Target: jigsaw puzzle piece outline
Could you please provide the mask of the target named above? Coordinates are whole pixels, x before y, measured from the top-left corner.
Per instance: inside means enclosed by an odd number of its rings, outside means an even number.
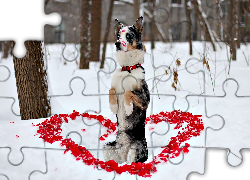
[[[13,0],[9,1],[2,4],[3,10],[6,9],[11,9],[16,12],[19,16],[13,18],[12,16],[7,16],[3,14],[1,14],[1,16],[9,18],[9,20],[4,22],[9,24],[7,26],[6,24],[6,29],[3,28],[4,32],[2,33],[1,34],[1,39],[10,40],[14,38],[16,43],[15,44],[13,51],[14,54],[19,58],[24,56],[26,52],[26,50],[24,46],[24,41],[27,39],[41,39],[44,35],[41,30],[42,26],[37,24],[38,23],[42,24],[43,25],[47,23],[52,24],[57,24],[60,19],[59,15],[55,13],[49,14],[51,15],[46,15],[43,11],[39,6],[43,6],[45,1],[41,0],[40,1],[40,2],[37,1],[35,2],[31,0],[26,0],[21,2]],[[22,32],[23,36],[15,35],[16,33],[12,32],[17,28],[15,27],[19,27],[19,31]],[[30,11],[34,15],[30,16],[27,16],[27,14],[21,12],[23,11]],[[22,6],[27,10],[18,8],[23,4],[25,3],[30,5],[28,6]],[[25,30],[25,28],[28,28],[33,30],[28,33]],[[44,21],[40,22],[42,21],[37,21],[33,20],[36,18]],[[6,13],[6,11],[1,11],[2,13]],[[15,6],[12,5],[15,4]],[[32,22],[34,23],[29,23]]]
[[[83,119],[82,118],[84,117],[76,117],[79,118],[73,121],[68,122],[75,123],[75,125],[79,124],[79,123],[75,121],[77,120],[82,122],[88,127],[92,126],[97,125],[99,126],[99,130],[98,137],[102,137],[101,136],[101,124],[97,122],[92,125],[85,124]],[[54,147],[53,148],[53,144],[50,148],[50,144],[46,143],[46,147],[43,149],[49,152],[46,153],[50,154],[51,152],[64,151],[68,149],[62,148],[62,149]],[[80,136],[80,143],[78,143],[78,145],[82,145],[83,143],[83,136],[82,130],[81,133],[77,132],[81,130],[76,130],[68,132],[67,132],[65,137],[68,138],[72,138],[68,136],[71,134],[73,134],[73,133],[78,135],[79,138]],[[97,159],[99,159],[99,151],[103,149],[100,149],[100,139],[98,138],[98,142],[96,143],[98,147],[93,149],[94,148],[87,148],[87,150],[92,151],[97,151]],[[84,163],[80,162],[78,162],[81,163],[81,167],[82,166],[88,169],[88,168],[93,168],[93,171],[97,171],[91,166],[86,166]],[[74,156],[73,160],[71,155],[67,155],[71,157],[67,157],[70,158],[72,162],[73,161],[71,164],[75,162],[76,163],[79,161],[75,161],[75,157]],[[96,169],[100,171],[100,170],[104,170],[97,166]],[[84,133],[86,130],[88,133],[89,129],[84,129]],[[65,154],[64,156],[62,152],[61,155],[65,157]],[[57,167],[56,170],[61,168]],[[89,130],[92,132],[95,132],[93,131]],[[63,134],[65,135],[65,131]],[[48,159],[45,161],[49,161]],[[89,172],[90,169],[87,171]],[[67,126],[67,124],[64,125]],[[94,127],[95,129],[97,128],[95,127]],[[72,139],[73,141],[75,140],[73,139]],[[93,141],[90,142],[93,143]],[[78,164],[77,168],[79,166]],[[93,173],[95,174],[94,176],[97,174]],[[62,127],[64,130],[63,126]],[[66,153],[69,154],[71,153]],[[53,165],[56,166],[58,165]],[[53,174],[52,176],[54,176]],[[72,128],[72,125],[71,126]]]
[[[27,169],[27,162],[29,165],[32,161],[28,160],[28,163],[26,158],[35,155],[41,162],[41,159],[45,158],[46,160],[46,152],[44,151],[41,153],[40,151],[45,149],[44,148],[45,143],[41,143],[44,145],[40,147],[25,146],[25,145],[16,150],[20,153],[21,153],[21,159],[17,157],[16,156],[13,160],[13,154],[14,154],[18,153],[14,150],[17,148],[13,148],[7,145],[8,146],[3,146],[1,142],[1,145],[0,150],[4,150],[4,149],[8,150],[7,155],[7,164],[4,164],[4,166],[1,171],[9,171],[7,167],[12,168],[12,171],[16,171],[18,167],[18,169],[22,168]],[[46,173],[46,171],[44,172],[40,169],[34,169],[32,172],[28,172],[28,176],[27,176],[30,180],[30,176],[34,173],[36,172],[41,173]],[[41,167],[39,168],[44,168],[44,166],[42,162],[42,167],[38,164],[32,165],[33,169],[35,165],[35,168]],[[1,173],[0,176],[5,176],[8,180],[9,178],[6,174],[7,173]],[[22,174],[18,174],[19,178],[25,176],[22,170]],[[32,149],[40,152],[37,153],[32,151],[31,149]],[[47,170],[47,164],[45,159],[45,167]],[[14,174],[15,177],[15,173],[11,175],[12,179],[11,177],[12,180]],[[28,156],[27,156],[27,152],[30,155]],[[16,134],[17,138],[19,138],[18,134],[17,136]]]
[[[227,142],[224,138],[226,137],[224,137],[219,146],[218,144],[216,147],[220,146],[222,148],[228,149],[229,154],[228,155],[228,163],[232,166],[237,166],[241,164],[241,162],[230,162],[230,160],[232,156],[233,155],[238,158],[241,159],[242,156],[240,152],[242,148],[250,148],[250,146],[247,147],[245,143],[244,147],[237,147],[240,145],[237,143],[243,143],[242,140],[243,140],[242,138],[239,142],[239,138],[238,141],[231,144],[225,143],[227,144],[221,145],[221,143],[223,144],[223,142]],[[222,89],[224,93],[224,95],[218,96],[207,96],[207,98],[226,98],[227,94],[226,90],[225,89],[225,84],[229,81],[236,83],[237,87],[234,93],[234,96],[237,98],[243,99],[244,98],[250,98],[250,96],[241,96],[237,95],[240,85],[239,84],[234,78],[228,78],[223,82],[222,87]],[[210,138],[207,134],[207,137],[208,141],[207,141],[210,145],[207,145],[207,147],[214,147],[214,145],[211,145],[212,144],[217,140],[220,141],[217,139],[212,141],[208,138],[214,139],[211,133],[215,130],[213,130],[206,133],[208,134],[209,133],[210,135]],[[222,132],[229,128],[227,124],[227,121],[229,124],[233,122],[227,118],[226,120],[225,118],[225,128]],[[244,139],[245,141],[245,139],[250,137],[246,135]],[[241,133],[245,132],[244,130],[240,130]],[[241,127],[244,129],[242,125]],[[232,134],[230,137],[233,136]],[[232,92],[229,93],[232,94]],[[235,140],[230,141],[231,142]],[[227,136],[229,135],[228,133]],[[227,147],[230,146],[232,147]],[[219,103],[218,101],[217,103]],[[237,132],[236,134],[238,134]],[[232,149],[233,147],[233,151]]]

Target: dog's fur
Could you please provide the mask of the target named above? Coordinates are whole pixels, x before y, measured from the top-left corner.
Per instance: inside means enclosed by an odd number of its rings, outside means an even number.
[[[127,162],[129,164],[133,162],[145,162],[148,157],[147,143],[145,137],[145,128],[146,110],[150,101],[150,96],[145,79],[145,73],[144,68],[140,66],[135,69],[127,71],[124,71],[120,68],[116,70],[113,76],[109,93],[109,102],[111,111],[116,114],[117,118],[118,130],[116,141],[110,142],[104,145],[104,159],[107,161],[112,159],[119,163]],[[117,42],[115,43],[117,51],[117,60],[120,66],[132,66],[139,63],[142,64],[144,60],[144,48],[141,40],[141,36],[143,29],[142,23],[143,17],[139,17],[134,25],[124,27],[123,24],[116,19],[115,34],[117,38]]]

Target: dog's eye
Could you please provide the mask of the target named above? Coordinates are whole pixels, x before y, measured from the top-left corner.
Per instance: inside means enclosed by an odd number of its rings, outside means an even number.
[[[128,39],[132,39],[132,36],[130,34],[126,34],[126,38]]]

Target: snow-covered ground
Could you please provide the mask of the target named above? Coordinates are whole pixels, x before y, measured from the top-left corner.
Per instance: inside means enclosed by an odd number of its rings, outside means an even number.
[[[221,131],[205,130],[197,137],[193,137],[184,143],[190,143],[189,152],[171,160],[164,164],[156,165],[157,172],[152,175],[151,179],[164,179],[184,180],[191,171],[204,173],[206,147],[213,147],[230,148],[233,153],[229,153],[229,163],[235,166],[241,162],[239,148],[250,148],[248,144],[250,137],[249,129],[250,125],[250,80],[250,57],[249,44],[243,45],[237,51],[237,61],[229,61],[229,47],[223,44],[214,52],[210,44],[203,42],[193,42],[193,55],[190,57],[188,43],[175,43],[169,44],[157,43],[154,51],[150,51],[150,43],[145,43],[147,51],[143,66],[146,72],[146,79],[151,95],[151,100],[146,116],[164,111],[172,111],[178,109],[202,116],[205,128],[221,129]],[[12,179],[29,179],[45,179],[91,179],[119,179],[144,179],[144,178],[124,173],[120,175],[109,172],[85,165],[81,162],[76,160],[69,152],[64,155],[63,150],[58,143],[46,144],[36,135],[37,128],[31,125],[41,123],[44,119],[25,121],[20,121],[18,99],[15,82],[14,67],[11,56],[10,58],[0,60],[0,180],[6,179],[5,175]],[[49,84],[49,95],[51,99],[52,114],[66,114],[71,113],[75,110],[81,113],[100,114],[116,122],[115,115],[110,111],[108,101],[108,92],[110,88],[112,74],[119,66],[116,62],[115,48],[114,44],[108,44],[104,69],[99,70],[99,63],[94,62],[90,63],[90,70],[79,70],[75,57],[79,63],[79,57],[76,52],[80,47],[68,43],[63,53],[64,44],[55,44],[46,46],[46,62]],[[98,141],[100,135],[104,134],[106,129],[94,120],[82,120],[80,117],[62,126],[64,137],[71,131],[76,131],[81,134],[82,139],[75,133],[71,133],[70,137],[76,142],[80,142],[96,157],[103,161],[102,149],[104,143],[114,140],[116,135],[111,135],[104,141]],[[146,125],[146,134],[148,146],[166,146],[170,139],[179,133],[173,126],[163,122],[156,125]],[[161,152],[162,148],[149,148],[149,157],[147,162],[151,161],[153,156]],[[173,71],[177,70],[178,76],[177,91],[171,86],[174,81]],[[181,66],[177,65],[176,60],[180,60]],[[209,68],[203,62],[208,62]]]

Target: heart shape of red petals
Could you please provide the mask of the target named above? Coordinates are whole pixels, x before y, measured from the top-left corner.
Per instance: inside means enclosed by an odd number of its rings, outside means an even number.
[[[187,141],[192,137],[199,136],[202,130],[204,130],[204,126],[200,115],[193,115],[188,112],[183,112],[179,110],[175,110],[171,112],[161,112],[155,115],[151,115],[150,117],[146,118],[146,124],[157,124],[164,121],[170,124],[177,124],[173,129],[178,129],[182,128],[183,132],[179,131],[177,137],[171,137],[168,145],[164,146],[162,152],[153,158],[152,162],[146,163],[131,163],[131,165],[127,164],[120,166],[113,160],[105,162],[95,158],[86,148],[77,144],[69,138],[64,139],[61,135],[62,130],[61,127],[62,123],[68,123],[68,118],[75,120],[77,116],[81,116],[90,119],[95,119],[99,121],[102,125],[108,129],[106,134],[102,135],[99,140],[104,140],[108,135],[117,131],[117,124],[112,122],[108,119],[100,115],[92,115],[87,113],[81,114],[75,110],[70,114],[57,114],[37,125],[39,128],[37,132],[43,140],[47,142],[52,144],[56,141],[61,141],[61,145],[66,147],[65,153],[71,150],[71,154],[75,156],[77,161],[81,160],[81,161],[87,165],[92,165],[95,167],[99,167],[109,172],[114,171],[119,174],[127,172],[133,175],[136,174],[143,177],[151,177],[153,173],[157,171],[155,165],[167,162],[169,158],[174,158],[180,155],[181,151],[185,153],[189,152],[188,148],[190,145],[186,142],[184,147],[180,147],[181,143]],[[183,128],[182,127],[183,123],[187,123],[187,127]]]

